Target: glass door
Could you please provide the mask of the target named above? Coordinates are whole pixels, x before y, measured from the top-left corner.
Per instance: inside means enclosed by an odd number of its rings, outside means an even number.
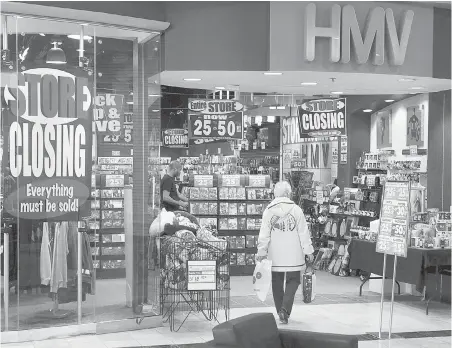
[[[96,323],[159,314],[156,280],[158,273],[153,266],[153,249],[148,237],[149,226],[158,209],[159,166],[149,159],[159,157],[160,127],[160,34],[143,31],[10,15],[2,17],[1,124],[2,182],[1,186],[2,210],[2,331],[23,330],[87,323]]]

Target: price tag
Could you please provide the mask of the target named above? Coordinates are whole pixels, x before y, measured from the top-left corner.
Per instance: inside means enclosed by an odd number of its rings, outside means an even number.
[[[306,166],[306,160],[293,160],[291,163],[291,168],[295,169],[299,169],[307,167]]]
[[[391,235],[395,237],[398,237],[405,238],[407,233],[407,228],[406,223],[405,225],[403,221],[401,221],[401,224],[399,224],[393,223],[391,229]]]
[[[252,187],[256,187],[263,188],[267,186],[266,183],[266,176],[262,175],[250,175],[249,178],[249,186]]]
[[[215,290],[217,289],[216,274],[216,261],[187,261],[187,276],[188,280],[187,285],[187,289],[190,291],[200,291]]]
[[[411,145],[409,148],[410,152],[410,155],[418,155],[418,146],[416,145]]]
[[[240,175],[224,175],[221,177],[222,181],[222,185],[220,186],[227,187],[236,187],[241,186],[240,183],[241,185]]]
[[[194,187],[213,187],[213,176],[211,175],[195,175],[194,178]]]
[[[390,204],[392,203],[385,200],[382,209],[382,216],[388,218],[392,218],[394,213],[394,206]]]
[[[394,212],[394,218],[399,219],[407,219],[408,215],[407,217],[408,210],[407,205],[402,202],[401,202],[395,207]]]
[[[108,187],[124,187],[124,176],[122,175],[106,175],[105,178],[105,186]]]
[[[190,138],[197,139],[203,138],[224,139],[243,139],[243,116],[242,112],[235,112],[228,114],[189,114],[190,124]]]

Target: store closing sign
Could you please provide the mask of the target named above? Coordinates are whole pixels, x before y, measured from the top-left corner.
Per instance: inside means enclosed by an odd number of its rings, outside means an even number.
[[[72,72],[46,68],[36,68],[18,74],[18,87],[4,87],[3,95],[7,108],[3,114],[4,119],[5,145],[8,150],[4,152],[6,159],[3,163],[5,175],[14,183],[6,194],[4,209],[11,215],[26,219],[69,221],[77,221],[87,213],[87,200],[90,194],[91,180],[92,123],[91,118],[91,94],[89,86],[88,77],[78,70]]]
[[[320,99],[307,101],[298,107],[300,138],[346,135],[346,98],[340,98],[338,99]]]
[[[173,148],[188,148],[188,130],[184,129],[167,129],[163,131],[162,130],[162,134],[163,146]]]
[[[214,139],[243,139],[243,115],[240,111],[244,108],[240,102],[228,100],[211,100],[189,99],[188,103],[189,115],[189,132],[190,138],[194,138],[203,139],[207,138]]]

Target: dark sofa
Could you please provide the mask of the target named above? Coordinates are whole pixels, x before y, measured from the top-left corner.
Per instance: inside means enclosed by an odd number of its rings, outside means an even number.
[[[213,330],[214,341],[206,344],[202,347],[221,348],[358,348],[358,342],[357,337],[353,336],[334,334],[288,330],[278,330],[274,316],[270,313],[257,313],[234,319],[216,326]]]

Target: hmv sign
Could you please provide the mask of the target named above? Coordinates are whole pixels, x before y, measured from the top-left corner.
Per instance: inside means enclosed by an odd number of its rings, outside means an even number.
[[[316,22],[317,9],[315,4],[309,3],[306,8],[304,22],[305,22],[304,55],[305,60],[311,62],[316,59],[316,40],[329,39],[329,58],[332,63],[347,63],[354,61],[359,64],[365,64],[369,62],[377,66],[383,65],[387,58],[390,65],[399,66],[404,64],[407,49],[410,39],[411,29],[414,19],[414,13],[411,9],[403,13],[401,17],[396,20],[393,10],[389,8],[375,7],[369,11],[364,26],[359,24],[355,10],[352,5],[341,6],[336,4],[331,7],[329,26],[319,26]]]

